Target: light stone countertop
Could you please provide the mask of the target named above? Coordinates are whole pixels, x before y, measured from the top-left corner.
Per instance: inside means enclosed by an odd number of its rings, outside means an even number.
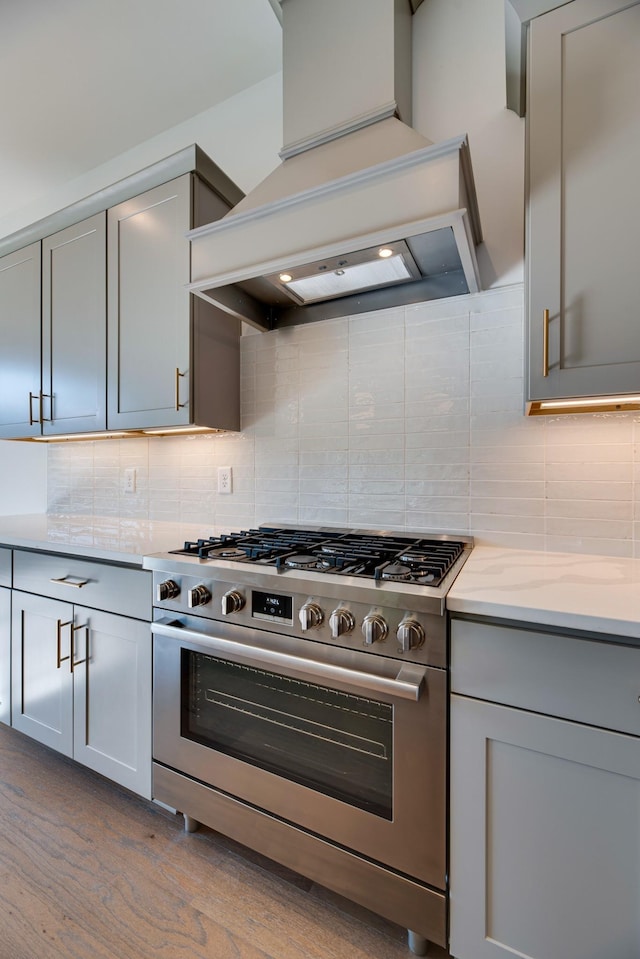
[[[447,596],[447,608],[452,612],[472,614],[561,628],[587,631],[640,640],[640,560],[593,555],[539,552],[504,548],[475,546]]]
[[[75,556],[141,566],[144,555],[179,548],[185,540],[213,534],[217,531],[207,524],[200,526],[166,522],[100,516],[28,514],[9,516],[0,516],[0,546],[33,549],[71,554]]]
[[[640,642],[640,560],[582,554],[552,553],[483,546],[475,546],[447,596],[447,608],[454,613],[464,613],[631,638]],[[186,540],[222,532],[208,524],[195,525],[117,517],[70,515],[27,514],[0,517],[0,546],[59,552],[93,559],[142,566],[143,556],[177,548]]]

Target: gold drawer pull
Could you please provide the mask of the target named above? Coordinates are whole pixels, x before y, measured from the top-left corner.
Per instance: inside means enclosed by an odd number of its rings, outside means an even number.
[[[86,585],[91,581],[86,579],[84,580],[78,579],[78,581],[74,582],[68,576],[64,576],[59,578],[51,578],[50,581],[52,583],[69,586],[75,588],[81,588]]]

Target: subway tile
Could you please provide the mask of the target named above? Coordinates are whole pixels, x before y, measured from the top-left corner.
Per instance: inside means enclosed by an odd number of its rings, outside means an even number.
[[[345,526],[348,522],[348,510],[346,506],[338,507],[325,506],[317,504],[306,506],[301,502],[299,510],[299,519],[301,524],[316,525]]]
[[[543,498],[521,498],[513,496],[497,497],[484,497],[476,495],[474,490],[474,494],[470,498],[470,510],[475,515],[490,515],[506,517],[526,517],[543,519],[545,514],[545,502]]]
[[[377,530],[403,530],[405,526],[405,509],[387,509],[381,506],[373,505],[354,505],[350,503],[348,513],[348,525],[356,527]]]
[[[544,518],[540,516],[524,516],[494,513],[480,513],[476,512],[471,515],[471,529],[482,529],[487,534],[490,530],[504,532],[542,535],[544,531]]]
[[[433,512],[418,510],[407,510],[406,517],[407,528],[411,530],[439,532],[466,535],[469,527],[468,511],[440,512],[442,511]]]
[[[543,479],[535,480],[512,479],[480,480],[473,478],[469,484],[473,498],[488,498],[533,499],[544,500],[545,492],[545,484]]]
[[[541,532],[528,533],[521,531],[484,530],[480,525],[472,526],[470,531],[474,539],[475,544],[503,547],[507,548],[537,550],[543,551],[545,547],[545,535]]]
[[[306,509],[314,508],[347,510],[348,506],[348,496],[346,492],[327,492],[319,494],[301,490],[299,498],[300,507]]]
[[[457,481],[436,479],[413,479],[405,478],[405,490],[408,501],[410,497],[440,497],[444,496],[463,497],[468,498],[470,488],[468,479],[462,479]]]

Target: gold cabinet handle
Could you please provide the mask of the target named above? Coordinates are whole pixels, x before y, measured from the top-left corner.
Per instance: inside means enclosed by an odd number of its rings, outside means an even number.
[[[51,578],[50,581],[52,583],[69,586],[75,588],[79,589],[88,584],[91,580],[83,580],[79,579],[74,583],[68,576],[64,576],[59,578]]]
[[[187,373],[182,373],[179,368],[176,368],[175,373],[175,410],[178,411],[187,404],[181,404],[179,400],[180,390],[180,378],[185,377]]]
[[[543,309],[543,377],[548,377],[549,373],[549,309]]]
[[[37,424],[41,425],[45,422],[52,422],[52,417],[46,419],[43,414],[43,402],[44,398],[48,398],[52,400],[52,407],[53,405],[53,401],[51,396],[40,391],[38,394],[29,391],[29,425],[32,426]],[[33,401],[38,400],[38,416],[36,420],[33,416]]]
[[[56,668],[61,668],[61,663],[67,660],[72,660],[71,650],[72,646],[72,635],[73,625],[71,621],[64,622],[58,618],[56,628],[56,656],[57,664]],[[61,647],[62,629],[68,626],[71,627],[70,636],[70,654],[63,657],[61,655]]]
[[[71,644],[70,667],[71,674],[76,667],[88,663],[89,635],[89,624],[84,624],[82,625],[72,625],[71,630]],[[83,659],[75,659],[75,633],[81,630],[85,630],[85,655]]]
[[[32,426],[41,423],[42,409],[42,404],[41,393],[37,394],[30,391],[29,394],[29,425]],[[37,397],[39,400],[39,418],[34,420],[33,416],[33,402]]]

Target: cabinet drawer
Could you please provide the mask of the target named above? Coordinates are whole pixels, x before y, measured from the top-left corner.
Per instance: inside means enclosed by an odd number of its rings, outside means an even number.
[[[151,620],[152,586],[151,574],[145,570],[119,567],[83,559],[72,558],[61,555],[14,550],[14,589],[75,603],[81,605],[139,619]]]
[[[7,548],[0,548],[0,586],[11,587],[11,550]]]
[[[521,629],[460,620],[452,620],[452,692],[640,736],[640,648]]]

